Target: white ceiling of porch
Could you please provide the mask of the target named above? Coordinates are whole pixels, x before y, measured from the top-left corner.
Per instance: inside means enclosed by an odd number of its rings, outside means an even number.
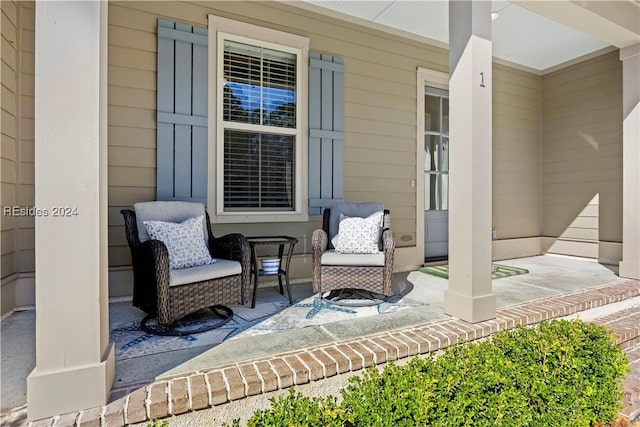
[[[501,59],[537,70],[542,71],[576,58],[607,47],[608,44],[537,14],[509,1],[503,0],[493,0],[491,10],[499,12],[499,18],[493,21],[493,56]],[[304,0],[308,3],[333,11],[359,18],[366,21],[398,29],[448,44],[448,2],[441,0],[415,0],[411,1],[401,0],[372,1],[336,0]]]

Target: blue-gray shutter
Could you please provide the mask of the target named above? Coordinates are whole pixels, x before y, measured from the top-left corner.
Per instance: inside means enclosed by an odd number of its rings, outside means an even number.
[[[208,44],[207,29],[174,22],[159,18],[158,23],[157,85],[157,200],[173,200],[206,202],[207,192],[207,108]]]
[[[335,203],[343,201],[343,169],[344,147],[344,64],[342,59],[338,57],[314,52],[310,52],[309,87],[309,189],[309,214],[320,214],[325,207],[330,207]]]

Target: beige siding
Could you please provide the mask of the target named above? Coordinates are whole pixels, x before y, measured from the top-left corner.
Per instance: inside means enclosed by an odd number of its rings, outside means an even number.
[[[0,110],[0,119],[1,127],[0,132],[1,144],[0,158],[1,206],[8,207],[16,205],[18,159],[17,154],[17,120],[18,112],[17,92],[18,56],[16,47],[18,43],[17,33],[18,21],[18,6],[15,1],[2,1],[0,8],[0,61],[1,65],[0,76],[1,103]],[[0,268],[0,277],[6,277],[16,273],[16,219],[3,214],[0,235],[0,255],[1,259]]]
[[[18,78],[18,100],[20,107],[18,179],[18,193],[17,204],[24,206],[33,206],[35,202],[34,193],[34,172],[35,168],[34,159],[34,78],[35,60],[34,56],[35,48],[35,10],[33,1],[18,1],[19,25],[19,58],[20,70]],[[17,234],[16,238],[17,248],[16,266],[18,272],[32,272],[35,268],[35,237],[34,219],[30,217],[17,220]]]
[[[109,4],[109,152],[110,264],[114,266],[130,264],[119,210],[141,200],[152,200],[155,196],[155,138],[156,32],[157,18],[162,17],[206,27],[208,13],[310,37],[310,49],[344,57],[345,65],[345,199],[352,201],[380,200],[392,211],[392,222],[398,245],[415,246],[415,191],[410,182],[415,179],[416,71],[419,66],[445,71],[448,66],[447,51],[314,14],[276,2],[114,2]],[[248,235],[264,233],[265,228],[272,234],[289,234],[299,238],[298,252],[309,253],[311,232],[320,225],[321,216],[312,216],[308,223],[217,225],[213,228],[216,234],[238,231]],[[412,237],[407,241],[399,239],[404,235]]]
[[[156,25],[159,17],[206,27],[208,13],[310,37],[310,49],[340,56],[345,60],[345,199],[352,201],[380,200],[392,211],[392,223],[398,245],[415,246],[416,218],[416,194],[412,184],[416,168],[416,69],[420,67],[447,72],[448,56],[446,50],[321,16],[278,2],[143,2],[109,2],[108,112],[109,218],[109,263],[112,267],[130,265],[120,210],[136,202],[155,199],[156,151]],[[598,239],[620,242],[621,189],[620,184],[620,65],[615,52],[543,77],[494,64],[493,163],[493,221],[499,239],[545,235],[557,237],[571,227],[571,239],[591,239],[594,220],[599,224]],[[20,20],[19,46],[14,55],[18,69],[13,85],[4,81],[5,70],[12,62],[3,55],[2,118],[3,197],[14,192],[17,204],[34,205],[34,155],[34,11],[32,2],[2,2],[3,11],[12,7]],[[245,234],[289,234],[299,238],[296,252],[309,254],[311,232],[320,225],[320,215],[305,223],[215,225],[215,235],[238,231]],[[12,239],[2,236],[3,254],[5,241],[12,240],[15,271],[34,271],[33,218],[21,218],[11,224]],[[596,194],[600,194],[598,220],[582,212]],[[5,119],[20,113],[21,119],[5,126]],[[5,99],[5,94],[14,94],[15,106]],[[3,37],[8,17],[3,17]]]
[[[594,253],[597,241],[622,242],[622,95],[621,64],[615,51],[544,76],[542,84],[543,163],[542,168],[543,190],[543,235],[558,239],[555,251],[553,245],[550,251],[579,255]]]
[[[541,189],[540,170],[541,166],[540,139],[540,107],[542,78],[536,75],[501,65],[493,64],[493,166],[493,223],[498,239],[507,239],[539,236],[541,227],[540,208]]]

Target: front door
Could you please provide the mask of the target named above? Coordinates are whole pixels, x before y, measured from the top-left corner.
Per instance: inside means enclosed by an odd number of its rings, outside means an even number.
[[[449,104],[448,91],[425,86],[424,101],[425,105],[424,134],[425,163],[424,168],[425,190],[425,259],[443,258],[448,256],[448,184],[449,158],[448,154],[449,134],[449,124],[448,120]]]

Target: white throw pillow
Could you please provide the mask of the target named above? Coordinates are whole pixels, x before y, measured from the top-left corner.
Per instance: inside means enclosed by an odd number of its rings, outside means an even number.
[[[371,218],[373,217],[378,218],[379,216],[380,220],[380,228],[382,229],[384,211],[377,211],[368,216],[367,218]],[[339,233],[339,229],[337,234],[331,239],[331,243],[334,248],[336,248],[338,244]],[[345,219],[347,218],[351,218],[353,217],[346,216],[341,213],[340,214],[339,219],[339,223]],[[379,240],[379,250],[381,250],[382,244]],[[382,234],[381,229],[380,231],[380,237]]]
[[[336,243],[332,239],[336,252],[340,253],[361,254],[375,254],[379,252],[378,244],[380,237],[383,212],[381,211],[373,214],[366,218],[354,217],[345,217],[341,214]]]
[[[213,263],[216,261],[211,257],[204,239],[203,230],[204,215],[199,217],[191,218],[181,223],[175,223],[160,221],[145,221],[143,222],[151,239],[161,240],[166,246],[168,250],[170,269],[178,269],[192,267]]]

